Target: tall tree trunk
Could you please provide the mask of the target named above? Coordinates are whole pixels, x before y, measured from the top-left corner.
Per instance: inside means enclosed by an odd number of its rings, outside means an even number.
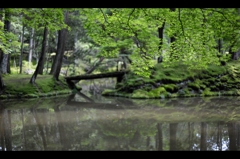
[[[160,51],[162,47],[164,35],[163,37],[164,30],[165,22],[165,20],[160,28],[158,28],[159,43],[158,51]],[[163,59],[162,53],[158,58],[158,63],[161,63]]]
[[[5,86],[4,85],[4,81],[2,79],[2,72],[1,67],[2,63],[1,62],[3,61],[1,61],[3,54],[4,54],[2,50],[0,48],[0,95],[3,91]],[[2,16],[3,8],[0,8],[0,21],[2,21]]]
[[[38,74],[42,74],[41,75],[43,74],[44,64],[46,54],[47,44],[48,29],[46,26],[44,29],[44,37],[42,43],[42,49],[39,61],[38,63],[39,67]]]
[[[4,80],[3,82],[1,71],[0,74],[0,94],[4,91],[5,87]]]
[[[23,25],[22,29],[21,42],[21,53],[19,57],[19,63],[20,71],[20,75],[22,72],[22,62],[23,50],[24,36],[24,32],[25,26]]]
[[[171,44],[172,43],[177,40],[176,39],[173,35],[171,38],[170,36],[170,47],[171,45],[172,51],[174,49],[174,45]],[[175,57],[173,58],[178,58],[175,54],[174,56],[172,52],[171,51],[170,57],[172,58]],[[176,10],[176,8],[170,8],[170,11],[175,12]],[[171,27],[171,26],[170,25],[170,27]]]
[[[29,46],[30,46],[28,59],[29,65],[30,68],[30,65],[32,62],[33,46],[33,42],[34,34],[34,28],[32,28],[30,38],[30,42]]]
[[[4,74],[11,73],[10,68],[10,54],[7,54],[3,53],[1,59],[1,65],[2,73]],[[9,9],[5,9],[5,14],[4,27],[4,31],[6,32],[10,32],[10,14],[8,10]]]
[[[39,74],[43,73],[43,70],[40,69],[44,69],[41,67],[43,67],[45,54],[46,50],[46,44],[48,32],[47,26],[45,26],[44,30],[44,34],[42,44],[42,50],[37,66],[34,73],[31,78],[30,81],[31,84],[34,84],[37,77],[37,74]]]
[[[58,32],[58,39],[57,50],[56,55],[54,59],[50,73],[51,74],[52,74],[54,79],[58,80],[62,64],[63,56],[64,56],[65,46],[66,37],[67,33],[67,29],[66,28],[59,31]],[[67,25],[68,19],[68,11],[66,11],[65,14],[65,22]]]

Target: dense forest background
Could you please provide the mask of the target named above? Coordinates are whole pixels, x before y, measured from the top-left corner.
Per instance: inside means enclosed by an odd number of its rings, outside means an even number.
[[[223,65],[230,60],[238,60],[240,44],[239,36],[240,26],[240,8],[150,8],[63,8],[0,8],[0,88],[4,88],[4,82],[1,75],[8,74],[32,74],[32,78],[28,82],[34,84],[38,74],[51,74],[56,81],[60,75],[68,75],[88,74],[94,72],[115,71],[117,64],[121,61],[123,69],[128,69],[141,76],[149,77],[151,68],[159,61],[166,67],[182,63],[187,65],[191,68],[197,69],[205,67],[209,64]]]

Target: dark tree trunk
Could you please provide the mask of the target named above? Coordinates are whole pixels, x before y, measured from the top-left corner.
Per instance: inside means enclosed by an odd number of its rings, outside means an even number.
[[[56,55],[54,59],[50,73],[51,74],[52,74],[54,79],[58,80],[62,64],[63,56],[64,56],[65,46],[67,31],[66,27],[65,29],[63,29],[59,31],[58,32],[58,39],[57,50]],[[68,19],[68,12],[66,12],[65,15],[65,22],[67,25]]]
[[[1,71],[0,74],[0,94],[3,93],[5,86],[4,82],[2,78]]]
[[[201,132],[200,147],[200,151],[208,150],[207,149],[206,141],[207,139],[207,124],[205,122],[201,122]]]
[[[43,72],[45,59],[46,53],[47,39],[48,33],[48,29],[46,26],[44,29],[44,35],[43,35],[44,37],[42,43],[42,49],[40,57],[38,64],[39,65],[38,74],[41,74],[42,76]]]
[[[220,39],[218,39],[218,48],[217,48],[219,53],[222,53],[221,48],[222,50],[222,40]]]
[[[177,150],[176,133],[177,135],[177,125],[179,124],[175,123],[171,123],[169,128],[170,130],[170,151],[175,150]]]
[[[160,51],[162,47],[163,41],[164,36],[163,38],[164,29],[165,23],[164,21],[161,27],[162,28],[158,28],[159,44],[158,51]],[[158,58],[158,63],[161,63],[163,61],[163,57],[161,54]]]
[[[1,61],[3,54],[3,52],[0,48],[0,95],[3,91],[5,86],[4,83],[4,82],[2,78],[2,69],[1,71],[2,59]],[[2,21],[2,16],[3,8],[0,8],[0,21]]]
[[[2,66],[2,60],[3,54],[4,54],[2,49],[0,49],[0,71],[2,74],[1,64]],[[2,21],[3,15],[3,9],[5,8],[0,8],[0,21]],[[1,81],[0,80],[0,82],[1,82]],[[1,87],[1,86],[0,85],[0,87]]]
[[[25,26],[23,25],[21,39],[21,53],[19,57],[19,63],[20,71],[20,75],[22,72],[22,62],[23,50],[24,36],[24,32]]]
[[[176,42],[176,38],[173,36],[171,37],[170,38],[170,44],[174,42],[175,40]],[[177,58],[179,57],[175,55],[174,56],[172,52],[170,55],[171,58]],[[171,11],[174,12],[176,11],[176,8],[170,8]],[[174,45],[171,45],[172,51],[174,49]],[[170,25],[170,27],[171,27],[171,26]]]
[[[40,67],[43,67],[45,54],[46,48],[46,44],[48,32],[47,26],[45,26],[44,31],[44,36],[42,44],[42,52],[39,59],[37,66],[33,75],[30,80],[30,83],[33,84],[34,84],[37,77],[37,74],[42,74],[43,70],[40,69],[44,69]]]
[[[3,74],[11,73],[10,68],[10,54],[8,54],[2,53],[1,60],[1,69]],[[10,32],[10,14],[8,10],[6,8],[5,13],[4,27],[4,31],[6,32]]]

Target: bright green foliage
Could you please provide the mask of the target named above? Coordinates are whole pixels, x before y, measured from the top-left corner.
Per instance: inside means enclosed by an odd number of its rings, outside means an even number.
[[[64,22],[64,15],[63,13],[64,9],[60,8],[28,8],[26,9],[22,9],[23,17],[23,24],[24,24],[33,28],[36,28],[43,27],[47,26],[49,30],[53,30],[55,31],[63,29],[61,28],[66,28],[67,26]]]
[[[136,74],[147,77],[151,76],[149,68],[153,67],[152,59],[162,54],[164,57],[163,64],[165,67],[176,64],[176,61],[186,65],[190,68],[198,69],[205,68],[210,64],[220,64],[217,56],[219,53],[216,48],[218,39],[223,39],[224,43],[222,51],[228,51],[231,47],[232,51],[237,51],[240,45],[239,36],[239,15],[236,9],[232,8],[228,9],[209,8],[176,8],[175,12],[167,8],[125,8],[117,9],[113,8],[109,9],[94,8],[90,9],[83,9],[83,13],[85,17],[84,22],[87,33],[101,48],[100,55],[108,57],[114,57],[118,55],[121,48],[134,50],[131,55],[132,63],[132,69]],[[160,41],[157,30],[165,21],[164,36],[163,43],[160,50],[159,49]],[[169,37],[175,37],[175,41],[171,43],[167,42]]]

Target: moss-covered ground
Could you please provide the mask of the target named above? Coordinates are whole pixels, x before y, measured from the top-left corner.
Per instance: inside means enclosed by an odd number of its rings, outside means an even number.
[[[103,91],[102,95],[109,96],[121,96],[131,98],[159,98],[182,97],[209,96],[219,96],[224,95],[229,96],[235,96],[240,95],[240,61],[232,61],[223,66],[210,65],[205,69],[200,69],[196,70],[188,69],[187,65],[180,64],[172,67],[164,68],[160,62],[160,64],[156,64],[152,71],[151,78],[147,78],[141,77],[133,73],[126,74],[122,82],[117,84],[115,90],[107,90]]]
[[[33,85],[29,83],[30,80],[32,75],[20,74],[10,74],[6,75],[3,75],[3,80],[6,87],[0,96],[0,98],[35,98],[42,97],[55,96],[63,94],[68,94],[72,91],[68,88],[67,84],[62,76],[59,77],[59,81],[54,80],[51,75],[38,75],[36,80],[36,84],[33,84]]]

